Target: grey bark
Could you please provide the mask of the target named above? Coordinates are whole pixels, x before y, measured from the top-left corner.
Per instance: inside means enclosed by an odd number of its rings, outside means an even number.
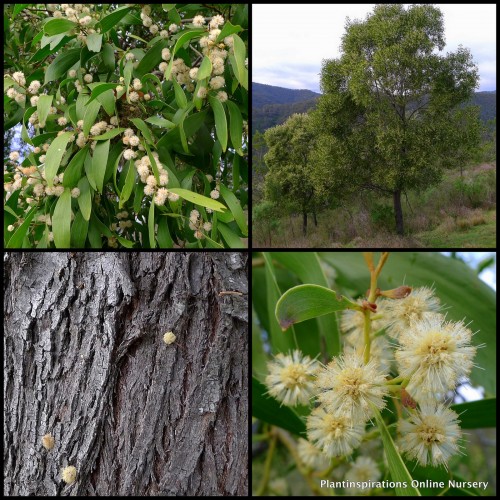
[[[173,496],[196,495],[247,495],[248,358],[247,255],[238,253],[7,253],[4,258],[4,495],[107,495]],[[77,482],[67,486],[61,479],[61,469],[69,464],[77,468]],[[41,438],[48,432],[55,437],[55,446],[49,452],[42,447]],[[171,345],[164,344],[163,334],[173,330],[177,340]]]

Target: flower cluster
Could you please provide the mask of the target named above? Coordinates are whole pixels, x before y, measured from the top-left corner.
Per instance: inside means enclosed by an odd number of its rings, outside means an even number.
[[[129,199],[143,211],[151,202],[160,207],[179,200],[179,195],[169,190],[169,176],[156,151],[145,153],[145,140],[152,150],[165,127],[161,124],[150,130],[154,140],[147,137],[134,118],[142,116],[171,123],[167,127],[182,126],[171,105],[179,87],[171,85],[173,80],[180,84],[187,99],[197,105],[186,112],[186,119],[209,104],[195,98],[217,97],[222,103],[228,99],[226,84],[227,70],[235,71],[229,57],[234,54],[232,37],[219,37],[226,22],[222,14],[210,15],[206,6],[199,6],[200,11],[179,9],[178,19],[173,23],[164,6],[127,4],[133,15],[141,16],[140,36],[148,40],[120,49],[117,41],[102,29],[101,19],[114,11],[99,4],[45,4],[49,19],[43,20],[58,28],[67,28],[65,46],[59,46],[49,58],[47,64],[67,50],[84,49],[84,53],[102,53],[99,57],[80,58],[50,81],[44,83],[40,72],[28,73],[26,64],[10,64],[14,69],[6,75],[4,88],[9,106],[25,108],[23,132],[32,139],[44,136],[44,143],[34,141],[29,152],[21,160],[18,152],[12,152],[4,168],[4,188],[7,200],[15,192],[21,210],[16,221],[7,227],[12,232],[24,222],[23,218],[33,206],[38,206],[33,225],[40,213],[48,216],[48,210],[53,211],[55,201],[46,197],[58,197],[69,190],[72,198],[79,198],[81,185],[72,179],[70,186],[63,186],[64,172],[83,148],[90,150],[82,168],[82,179],[89,179],[92,208],[107,227],[117,233],[113,236],[106,235],[109,246],[116,246],[125,232],[138,244],[142,238],[131,230],[145,223],[147,216],[139,221],[135,214],[128,220],[116,220],[114,215],[106,217],[110,207],[123,206],[120,195],[106,176],[103,186],[96,188],[89,174],[98,142],[110,139],[109,158],[117,158],[114,173],[114,186],[123,186],[122,174],[127,172],[124,162],[131,161],[143,186],[129,194]],[[210,209],[201,208],[201,216],[189,216],[189,226],[195,235],[187,232],[188,216],[181,213],[185,205],[179,202],[168,207],[182,217],[174,244],[185,245],[184,238],[192,244],[193,236],[199,240],[207,237],[213,226],[206,214],[212,213]],[[50,150],[53,140],[64,133],[69,140],[55,176],[47,181],[45,174],[45,162],[55,155]],[[161,52],[162,63],[149,69],[146,76],[135,71],[151,46],[159,42],[165,45]],[[100,106],[95,113],[87,113],[89,96],[100,83],[109,83],[115,88],[90,99]],[[174,52],[179,38],[187,30],[197,30],[199,34],[182,51]],[[204,168],[194,162],[188,167],[198,169],[192,183],[194,192],[204,185]],[[178,156],[174,158],[175,169],[182,173],[189,161]],[[110,45],[115,50],[107,54],[106,66],[115,63],[115,71],[104,70],[103,54]],[[199,69],[208,57],[211,69],[199,80]],[[79,202],[71,201],[71,217],[83,213]],[[28,237],[31,243],[40,239],[30,224]],[[215,200],[219,197],[218,185],[209,195]],[[192,132],[186,141],[190,146],[197,138]],[[62,39],[51,37],[50,50]],[[97,33],[103,35],[99,43],[100,49],[95,49]],[[124,144],[122,152],[113,147],[119,142]],[[221,179],[222,159],[217,177]],[[37,50],[49,41],[42,40]],[[60,27],[54,19],[64,20]],[[41,20],[40,15],[34,15],[33,19]],[[155,215],[166,210],[162,208],[156,211]],[[220,237],[216,230],[212,237]]]
[[[476,348],[471,345],[472,333],[463,321],[451,322],[441,312],[441,305],[433,289],[425,287],[414,289],[401,287],[387,292],[375,290],[370,303],[365,298],[352,303],[352,307],[342,313],[340,324],[345,339],[344,352],[325,365],[312,360],[297,350],[289,355],[279,353],[268,365],[268,374],[265,380],[269,394],[285,405],[311,404],[312,408],[306,422],[308,441],[301,440],[297,448],[301,461],[309,467],[321,469],[325,458],[349,456],[361,443],[366,435],[366,427],[376,414],[385,408],[389,396],[401,396],[401,411],[408,415],[398,421],[399,445],[401,451],[424,466],[446,466],[448,459],[460,451],[461,432],[457,414],[443,404],[444,398],[472,369]],[[367,457],[359,457],[346,475],[346,480],[377,480],[381,475],[375,463]]]

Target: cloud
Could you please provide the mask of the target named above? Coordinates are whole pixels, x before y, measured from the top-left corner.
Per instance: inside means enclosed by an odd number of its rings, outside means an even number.
[[[291,88],[305,88],[319,92],[319,76],[322,60],[339,57],[340,53],[341,38],[345,31],[346,18],[363,20],[373,9],[374,4],[290,4],[286,5],[262,4],[254,4],[252,8],[253,29],[252,46],[252,81]],[[460,44],[470,49],[475,61],[479,65],[481,90],[496,90],[496,4],[437,4],[444,16],[446,46],[443,53],[455,51]]]

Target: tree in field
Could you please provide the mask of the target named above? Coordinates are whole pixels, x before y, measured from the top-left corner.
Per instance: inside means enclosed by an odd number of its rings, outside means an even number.
[[[4,109],[5,129],[19,125],[23,141],[30,146],[24,158],[17,150],[11,150],[5,161],[4,246],[11,248],[206,248],[245,247],[248,230],[244,209],[247,203],[248,113],[247,5],[217,4],[7,4],[4,14]]]
[[[267,169],[264,159],[264,156],[267,150],[264,134],[258,131],[253,134],[252,141],[252,199],[254,203],[258,203],[262,197],[263,179]]]
[[[248,350],[247,256],[239,253],[6,253],[4,263],[4,496],[247,496]],[[76,468],[76,482],[66,485],[62,480],[61,469]]]
[[[266,199],[273,201],[281,207],[287,207],[291,210],[299,210],[303,218],[303,234],[307,235],[308,214],[312,213],[316,225],[316,207],[318,202],[315,187],[311,178],[311,154],[314,149],[315,138],[317,133],[312,127],[311,117],[306,114],[294,114],[284,123],[265,131],[265,139],[269,150],[264,157],[268,170],[265,179],[265,193]]]
[[[314,167],[314,184],[320,190],[335,190],[339,196],[365,189],[374,190],[393,199],[397,232],[402,235],[404,230],[401,200],[403,194],[410,189],[423,189],[439,182],[445,168],[458,167],[472,155],[479,142],[478,108],[463,106],[478,85],[478,73],[469,51],[461,46],[456,52],[440,55],[445,45],[443,17],[439,9],[429,5],[414,5],[406,9],[400,4],[381,4],[363,21],[348,21],[342,41],[342,56],[336,60],[324,60],[321,75],[321,87],[324,94],[319,100],[315,118],[317,131],[325,132],[319,139],[312,163]],[[331,185],[325,184],[324,180],[331,180]]]

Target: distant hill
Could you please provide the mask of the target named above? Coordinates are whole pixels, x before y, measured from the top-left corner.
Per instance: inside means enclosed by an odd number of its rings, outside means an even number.
[[[291,89],[256,83],[252,83],[252,99],[253,107],[260,108],[265,105],[276,104],[289,104],[309,100],[316,98],[321,95],[309,90],[299,90]]]
[[[253,132],[260,131],[262,132],[269,128],[282,123],[290,116],[295,113],[304,113],[313,108],[320,94],[307,90],[297,90],[256,83],[252,83],[252,124]],[[496,91],[488,91],[484,92],[476,92],[471,103],[480,106],[480,118],[484,122],[496,117]]]

